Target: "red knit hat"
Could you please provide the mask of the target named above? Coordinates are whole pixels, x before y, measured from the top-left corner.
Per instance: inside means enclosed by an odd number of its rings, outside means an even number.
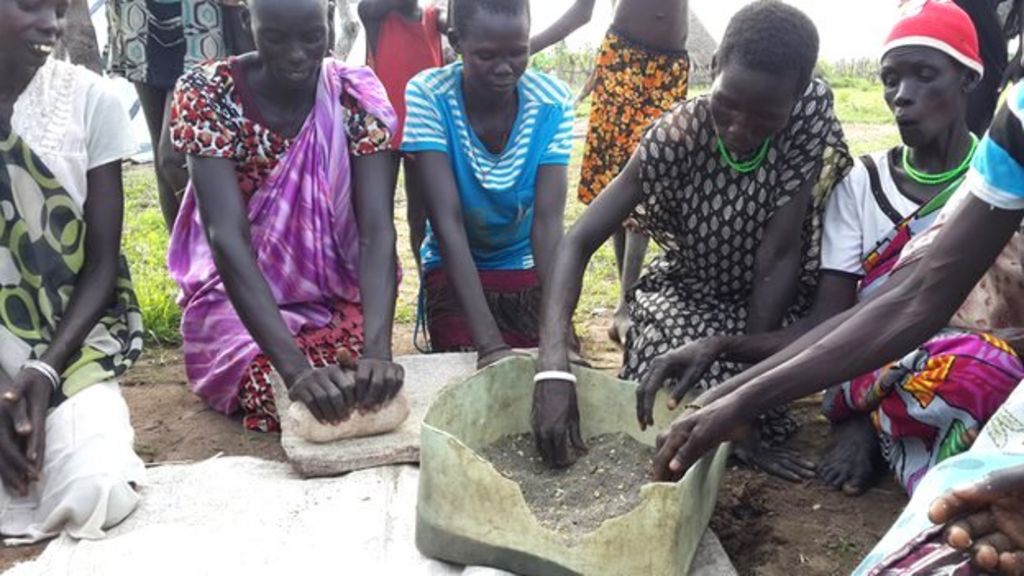
[[[969,16],[950,0],[912,0],[902,5],[903,16],[895,26],[883,46],[882,55],[896,48],[906,46],[923,46],[941,51],[980,75],[984,75],[984,67],[980,57],[979,44],[976,30]]]

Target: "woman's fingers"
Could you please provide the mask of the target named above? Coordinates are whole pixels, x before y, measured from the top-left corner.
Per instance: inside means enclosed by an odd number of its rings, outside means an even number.
[[[28,405],[23,395],[20,400],[9,407],[8,412],[10,416],[14,430],[20,436],[27,436],[31,435],[33,427],[28,412]]]
[[[24,494],[28,487],[29,480],[38,479],[35,469],[25,456],[17,444],[14,433],[9,423],[0,420],[0,444],[0,477],[6,485],[19,494]]]
[[[583,452],[587,452],[587,448],[584,442],[580,431],[580,427],[578,423],[573,423],[570,428],[570,439],[573,449]]]
[[[1009,552],[1003,552],[999,557],[999,565],[998,572],[1003,576],[1020,576],[1024,575],[1024,551],[1011,551]]]
[[[997,525],[995,516],[987,510],[969,515],[955,522],[948,530],[947,540],[950,545],[961,550],[965,550],[973,545],[975,541],[997,530]]]
[[[657,392],[660,387],[661,378],[659,370],[651,369],[647,374],[638,388],[636,394],[636,413],[638,421],[642,430],[653,425],[653,408]]]
[[[393,364],[390,372],[389,373],[389,378],[391,383],[391,387],[388,394],[388,400],[395,398],[404,385],[405,372],[403,366],[399,364]]]
[[[1013,545],[1007,536],[997,532],[988,535],[979,539],[972,548],[972,553],[975,565],[987,571],[999,570],[1001,555],[1005,552],[1009,552]]]
[[[332,423],[336,423],[348,418],[349,414],[349,407],[346,402],[344,391],[346,385],[345,376],[339,368],[333,367],[328,371],[327,378],[327,382],[322,383],[321,387],[325,389],[326,393],[326,399],[329,405],[329,413]]]
[[[676,382],[672,389],[669,404],[670,408],[674,408],[678,405],[705,373],[710,363],[699,361],[690,363],[680,376],[676,380]]]
[[[373,363],[366,361],[358,363],[356,371],[355,386],[355,397],[360,406],[365,406],[371,387],[373,375]]]

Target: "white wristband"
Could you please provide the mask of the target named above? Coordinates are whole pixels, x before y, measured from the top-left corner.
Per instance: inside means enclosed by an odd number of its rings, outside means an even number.
[[[555,380],[569,382],[573,384],[577,384],[577,379],[575,375],[567,371],[551,370],[553,371],[544,371],[536,373],[534,377],[534,383],[538,383],[547,380]]]
[[[38,360],[29,360],[23,365],[23,369],[32,369],[44,375],[49,380],[54,391],[58,390],[60,388],[61,380],[60,376],[54,368],[45,362]]]

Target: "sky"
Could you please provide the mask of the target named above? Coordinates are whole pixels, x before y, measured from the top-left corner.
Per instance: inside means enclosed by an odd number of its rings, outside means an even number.
[[[802,10],[817,24],[821,41],[821,59],[829,61],[854,58],[875,57],[897,15],[897,0],[786,0]],[[702,21],[716,40],[720,39],[731,15],[748,2],[744,0],[690,0],[690,8]],[[571,47],[578,48],[589,45],[595,47],[599,44],[612,16],[610,0],[598,0],[592,21],[567,39]],[[531,0],[534,31],[540,30],[555,20],[571,4],[571,0]]]

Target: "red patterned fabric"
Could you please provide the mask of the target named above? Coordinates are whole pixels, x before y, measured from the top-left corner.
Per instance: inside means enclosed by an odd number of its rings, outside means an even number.
[[[256,191],[291,146],[292,140],[277,133],[267,127],[245,81],[237,58],[199,66],[181,78],[175,92],[169,121],[171,140],[177,150],[192,156],[230,159],[235,161],[239,185],[246,200]],[[352,156],[362,156],[389,149],[391,134],[384,123],[361,108],[355,98],[345,92],[342,98],[349,149]]]
[[[362,352],[364,339],[362,310],[358,305],[343,301],[338,301],[330,324],[322,328],[301,331],[295,341],[313,366],[320,367],[332,364],[350,367]],[[239,401],[243,416],[243,425],[247,430],[265,432],[280,432],[280,424],[270,379],[274,369],[268,357],[261,353],[252,363],[243,378],[239,394]]]

